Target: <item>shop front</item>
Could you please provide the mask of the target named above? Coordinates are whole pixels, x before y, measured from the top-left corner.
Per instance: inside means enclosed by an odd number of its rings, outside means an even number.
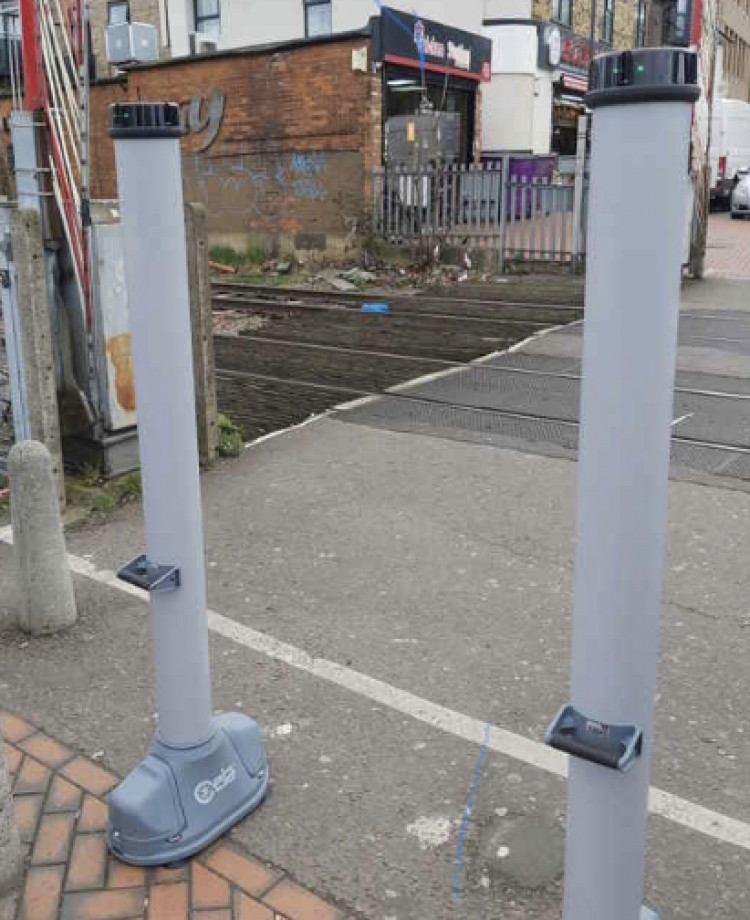
[[[439,159],[446,162],[469,163],[479,155],[479,86],[490,77],[491,42],[482,36],[456,29],[400,11],[383,8],[381,15],[371,20],[373,60],[381,66],[383,85],[383,157],[388,162],[412,162],[408,154],[411,149],[420,162]]]
[[[585,113],[584,98],[588,88],[588,75],[591,58],[591,45],[588,37],[578,34],[567,28],[554,24],[539,25],[539,67],[552,72],[552,103],[551,152],[564,156],[574,155],[576,151],[578,118]],[[594,54],[610,51],[608,46],[595,42]]]

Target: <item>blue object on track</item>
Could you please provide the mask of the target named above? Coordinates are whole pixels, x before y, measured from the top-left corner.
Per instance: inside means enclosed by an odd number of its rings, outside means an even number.
[[[361,311],[363,313],[377,313],[382,314],[390,312],[389,304],[385,302],[370,302],[362,304]]]

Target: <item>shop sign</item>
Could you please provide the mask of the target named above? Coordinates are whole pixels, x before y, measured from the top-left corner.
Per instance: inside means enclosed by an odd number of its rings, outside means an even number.
[[[546,69],[557,69],[587,76],[591,60],[591,51],[589,38],[564,27],[553,25],[541,25],[539,32],[539,66]],[[596,42],[595,47],[595,54],[603,53],[609,50],[609,46]]]
[[[224,116],[226,97],[223,91],[214,89],[205,100],[201,95],[196,95],[181,105],[181,112],[183,127],[190,134],[199,136],[200,142],[196,148],[196,152],[201,152],[209,148],[217,138]]]
[[[490,79],[491,41],[483,36],[448,27],[439,23],[382,6],[382,15],[371,20],[375,60],[392,62],[415,67],[421,66],[420,56],[425,68],[432,71],[466,76],[471,79],[483,80]]]

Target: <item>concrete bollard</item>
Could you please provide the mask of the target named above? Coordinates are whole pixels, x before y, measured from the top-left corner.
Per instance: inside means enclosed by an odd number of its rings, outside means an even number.
[[[15,821],[12,794],[5,756],[1,742],[0,745],[0,899],[11,893],[20,885],[22,869],[22,858],[19,834]]]
[[[35,635],[51,634],[75,624],[77,616],[75,598],[68,564],[57,493],[50,455],[45,446],[37,441],[21,441],[12,448],[8,463],[11,497],[11,517],[14,543],[20,579],[21,595],[20,625],[23,630]]]

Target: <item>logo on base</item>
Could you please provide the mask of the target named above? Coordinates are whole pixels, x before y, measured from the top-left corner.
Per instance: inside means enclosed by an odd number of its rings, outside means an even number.
[[[197,784],[194,790],[194,799],[201,805],[209,805],[213,800],[217,794],[235,781],[237,775],[235,769],[231,764],[223,769],[214,779],[205,780]]]

